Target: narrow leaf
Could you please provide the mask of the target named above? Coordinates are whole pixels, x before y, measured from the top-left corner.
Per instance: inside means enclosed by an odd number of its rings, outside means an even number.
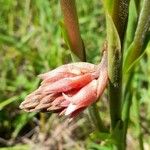
[[[143,53],[146,47],[149,40],[149,38],[148,39],[147,41],[147,37],[148,37],[150,36],[146,33],[148,33],[148,30],[150,26],[150,4],[149,0],[144,0],[142,9],[140,15],[137,28],[136,31],[134,40],[129,48],[127,52],[127,54],[125,58],[124,67],[124,72],[128,72],[132,67],[135,62]]]

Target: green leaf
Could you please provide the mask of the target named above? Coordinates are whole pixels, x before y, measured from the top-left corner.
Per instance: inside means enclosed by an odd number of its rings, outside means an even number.
[[[135,2],[136,1],[132,0],[130,2],[129,8],[129,12],[128,21],[126,35],[124,45],[124,51],[126,54],[127,49],[132,42],[134,38],[136,28],[138,19],[138,14],[136,10],[136,7]]]
[[[106,146],[102,146],[94,143],[91,143],[88,148],[88,150],[116,150],[116,148],[111,145]]]
[[[134,65],[137,60],[141,57],[144,52],[148,42],[150,38],[149,38],[150,36],[148,34],[148,30],[150,26],[150,4],[149,0],[144,0],[142,9],[140,15],[136,31],[134,39],[132,43],[127,51],[127,54],[125,58],[124,65],[124,69],[123,67],[124,72],[128,72]]]
[[[98,132],[96,131],[90,134],[90,138],[95,141],[95,140],[99,139],[100,140],[104,140],[109,139],[111,135],[109,134],[111,133]]]
[[[114,2],[114,0],[103,0],[105,10],[109,12],[111,12],[113,8]]]
[[[19,145],[18,143],[18,145],[10,147],[6,147],[0,148],[0,150],[29,150],[30,149],[28,145]]]
[[[131,93],[127,93],[126,97],[127,97],[124,102],[123,104],[122,111],[122,120],[124,121],[128,121],[126,120],[130,118],[128,118],[129,116],[130,110],[130,106],[132,102],[132,97]],[[133,92],[131,90],[130,88],[130,92]]]
[[[15,123],[15,129],[12,134],[12,137],[13,139],[16,138],[21,130],[29,121],[31,119],[35,116],[36,113],[24,113],[19,116],[17,116],[17,119]]]
[[[118,65],[121,60],[121,45],[119,36],[116,28],[110,15],[107,14],[107,29],[108,37],[107,35],[108,43],[108,71],[109,77],[112,83],[116,83],[116,81],[118,77],[114,75],[118,72],[118,69],[121,66],[118,66]]]
[[[4,106],[5,107],[11,103],[17,100],[18,98],[19,97],[15,96],[10,98],[6,100],[4,100],[4,101],[0,103],[0,112],[3,108],[4,110]]]
[[[129,47],[127,51],[128,51],[127,55],[125,59],[124,67],[123,69],[124,73],[128,73],[140,60],[145,53],[148,48],[149,50],[150,42],[146,41],[145,42],[145,43],[141,49],[140,51],[134,51],[139,49],[138,48],[135,44],[137,44],[133,42],[130,47]]]
[[[116,145],[116,146],[121,148],[123,144],[124,145],[124,143],[122,143],[122,140],[123,136],[122,138],[123,132],[123,123],[120,119],[120,121],[118,121],[116,126],[111,135],[111,140],[112,144]]]

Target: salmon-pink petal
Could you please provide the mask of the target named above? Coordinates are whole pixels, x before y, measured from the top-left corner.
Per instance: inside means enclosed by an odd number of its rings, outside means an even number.
[[[39,90],[44,93],[44,92],[47,93],[54,93],[65,92],[73,89],[77,89],[82,87],[89,83],[90,82],[95,78],[93,75],[94,74],[89,74],[91,73],[87,74],[71,78],[65,78],[55,82],[49,85],[43,86],[40,87]]]
[[[77,93],[80,89],[79,87],[78,89],[74,89],[66,92],[63,94],[65,94],[70,97],[71,96],[72,96]]]
[[[70,117],[74,117],[78,115],[81,111],[82,111],[87,107],[78,108],[78,106],[73,104],[70,104],[67,108],[65,112],[66,117],[68,115],[70,115]]]
[[[91,64],[92,63],[82,62],[78,62],[76,63],[71,63],[73,64],[72,69],[74,67],[78,67],[80,70],[82,74],[93,72],[95,72],[97,68],[97,65]]]
[[[97,97],[97,80],[94,80],[92,81],[88,84],[79,90],[74,96],[70,97],[66,96],[68,95],[63,94],[64,98],[69,101],[73,104],[77,106],[76,107],[78,106],[78,108],[82,107],[86,107],[90,105],[92,103],[96,101]]]
[[[63,72],[59,72],[58,74],[52,77],[48,77],[44,80],[41,82],[41,85],[45,84],[49,84],[53,82],[57,81],[63,78],[71,77],[75,77],[76,75],[72,73]]]
[[[55,94],[50,94],[48,95],[47,95],[41,99],[40,103],[45,104],[52,102],[56,97],[55,98]]]
[[[65,112],[65,115],[69,115],[76,110],[77,110],[77,106],[71,103],[70,103]]]
[[[65,101],[61,102],[60,106],[63,107],[67,107],[70,103],[70,101],[64,100]]]
[[[74,63],[63,65],[53,70],[43,74],[42,74],[38,76],[42,79],[51,78],[57,76],[58,73],[62,72],[71,73],[77,75],[82,75],[80,74],[85,73],[93,72],[95,71],[97,67],[96,65],[84,62],[76,62],[78,63]]]
[[[65,100],[69,101],[70,103],[72,99],[70,98],[73,96],[68,96],[67,94],[63,93],[62,94]]]
[[[32,100],[38,100],[44,96],[45,95],[37,95],[33,93],[32,93],[26,97],[24,103],[30,102]]]
[[[63,96],[60,96],[56,98],[51,104],[55,106],[56,105],[58,105],[65,100]]]
[[[102,68],[102,71],[101,69],[100,74],[98,80],[97,93],[97,97],[101,96],[105,89],[107,85],[108,81],[108,74],[106,66],[105,68]]]
[[[33,92],[26,96],[25,100],[33,98],[33,96],[37,95],[41,95],[40,94],[38,91],[38,89],[34,91]]]
[[[49,108],[51,105],[51,103],[48,103],[46,104],[41,103],[34,108],[36,110],[40,110]]]
[[[70,70],[72,69],[68,69],[69,64],[65,65],[64,65],[57,68],[46,73],[42,74],[41,73],[38,77],[44,80],[45,79],[49,78],[53,78],[59,74],[64,73],[69,73],[77,75],[80,75],[81,73],[81,71],[77,68],[79,67],[74,67],[74,69]]]
[[[24,101],[20,104],[20,108],[23,109],[26,107],[29,108],[29,107],[33,107],[33,106],[38,104],[40,102],[40,98],[44,97],[41,95],[32,95],[34,96],[30,97],[30,99],[28,98],[24,100],[26,101]]]
[[[19,107],[22,109],[27,109],[28,110],[37,106],[39,103],[37,100],[36,102],[26,103],[21,103]]]
[[[47,108],[47,111],[55,111],[59,112],[63,110],[63,108],[59,106],[49,106],[51,107]]]

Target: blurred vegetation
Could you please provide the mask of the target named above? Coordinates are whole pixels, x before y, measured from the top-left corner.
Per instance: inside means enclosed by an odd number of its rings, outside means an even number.
[[[70,62],[71,60],[69,52],[66,47],[63,40],[59,23],[62,19],[59,2],[58,0],[0,0],[1,9],[0,10],[0,147],[12,146],[16,147],[9,149],[29,149],[28,145],[31,145],[31,148],[35,147],[40,149],[43,146],[52,150],[59,149],[99,149],[96,144],[92,143],[99,135],[103,140],[106,135],[101,135],[93,134],[94,128],[88,121],[87,113],[81,115],[79,120],[77,119],[73,125],[63,118],[59,118],[54,115],[39,113],[37,114],[24,112],[19,109],[19,105],[26,95],[35,89],[39,83],[38,74],[45,72],[62,64]],[[150,133],[150,88],[150,67],[148,67],[150,63],[150,45],[136,69],[133,89],[136,91],[134,96],[133,107],[138,109],[134,109],[131,113],[130,128],[133,128],[131,133],[129,129],[128,144],[131,149],[139,148],[136,139],[139,136],[143,136],[145,148],[150,146],[150,139],[148,138]],[[81,34],[84,41],[87,54],[87,62],[98,63],[100,59],[100,48],[105,38],[105,18],[101,2],[97,0],[87,0],[81,1],[77,1]],[[106,118],[106,122],[109,121],[105,113],[101,115]],[[91,137],[87,138],[88,133],[92,133]],[[141,129],[138,123],[141,119]],[[102,107],[102,112],[105,112],[104,107]],[[107,101],[104,100],[107,106]]]

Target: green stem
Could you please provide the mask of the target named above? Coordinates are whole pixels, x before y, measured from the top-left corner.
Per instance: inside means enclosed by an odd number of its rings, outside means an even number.
[[[121,68],[122,64],[120,39],[117,31],[112,19],[108,14],[107,16],[107,30],[108,48],[108,67],[109,85],[108,96],[110,104],[110,110],[111,122],[111,126],[112,130],[114,130],[117,123],[120,120],[121,116],[121,79]]]
[[[41,112],[40,115],[40,131],[44,133],[45,132],[45,128],[46,118],[46,114]]]
[[[125,86],[124,93],[124,98],[127,94],[129,90],[131,92],[132,81],[134,76],[134,70],[136,68],[133,68],[133,70],[132,70],[127,78],[127,82]]]
[[[122,0],[112,0],[114,1],[106,0],[113,5],[106,11],[108,11],[107,20],[107,28],[108,48],[108,72],[110,81],[109,84],[109,94],[110,106],[110,110],[112,130],[114,129],[118,121],[121,120],[121,107],[122,87],[122,57],[123,53],[121,52],[123,48],[122,48],[126,26],[128,13],[128,5],[129,1],[127,0],[126,1]],[[112,18],[112,22],[111,20]]]
[[[116,125],[119,120],[121,120],[121,106],[120,108],[121,104],[121,86],[120,82],[118,87],[116,87],[111,83],[109,83],[109,92],[110,108],[111,122],[111,126],[112,130],[115,129]]]
[[[132,102],[132,83],[134,75],[134,70],[131,72],[130,72],[127,82],[125,86],[124,93],[123,98],[124,96],[124,99],[122,107],[122,112],[123,128],[123,139],[125,147],[126,147],[126,139],[128,127],[128,124],[130,116],[130,110]]]
[[[79,60],[85,61],[86,59],[85,50],[83,42],[80,34],[78,18],[76,7],[75,0],[60,0],[61,8],[64,18],[64,22],[66,30],[67,30],[68,40],[69,40],[68,42],[72,52],[77,56],[81,59]]]
[[[116,27],[120,38],[121,44],[122,46],[124,39],[124,34],[126,30],[127,21],[128,15],[128,9],[129,1],[131,0],[114,0],[114,5],[112,13],[112,17],[114,21],[114,23]]]
[[[126,30],[127,21],[128,17],[128,9],[129,1],[131,0],[105,0],[104,2],[106,9],[111,16],[113,20],[115,25],[121,41],[121,44],[123,44],[124,36],[124,34]]]
[[[128,127],[129,118],[131,105],[132,103],[132,96],[131,91],[127,96],[126,94],[126,98],[124,99],[126,99],[123,106],[122,116],[123,124],[124,122],[123,127],[123,141],[126,148],[126,139]]]
[[[109,27],[108,23],[109,24],[110,23],[107,19],[107,28],[109,28],[107,33],[109,33],[106,35],[110,35],[108,37],[108,67],[109,83],[108,94],[110,107],[111,125],[111,132],[113,133],[118,123],[121,119],[121,106],[122,88],[122,58],[120,40],[116,30],[115,26]],[[116,140],[118,148],[119,149],[121,148],[119,143],[121,142],[117,140],[119,139],[117,138]],[[110,33],[109,31],[110,29]]]
[[[115,138],[116,144],[118,150],[121,150],[125,148],[123,143],[124,143],[122,136],[123,132],[123,127],[121,115],[122,97],[122,76],[123,48],[123,42],[124,40],[127,23],[128,15],[128,10],[129,0],[106,0],[105,5],[107,15],[106,19],[107,23],[107,29],[108,49],[108,67],[109,83],[109,87],[108,94],[110,106],[111,127],[111,132],[114,138]]]
[[[141,130],[140,117],[140,103],[136,97],[134,99],[134,105],[135,103],[134,107],[136,112],[136,118],[137,122],[136,120],[136,125],[138,132],[138,137],[140,150],[144,150],[143,139],[143,135]]]

